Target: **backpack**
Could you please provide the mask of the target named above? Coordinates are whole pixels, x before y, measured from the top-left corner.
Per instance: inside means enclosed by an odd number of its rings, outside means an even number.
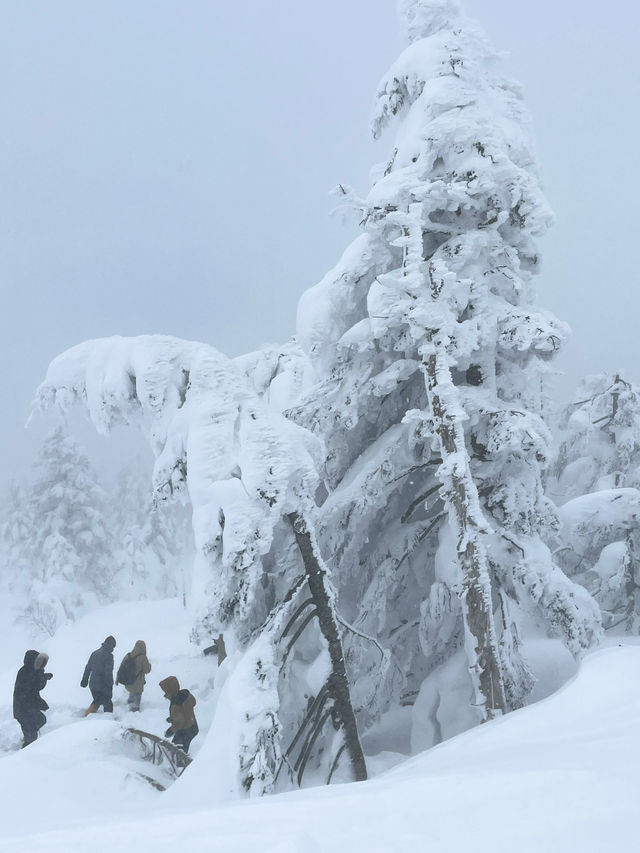
[[[137,671],[135,659],[128,652],[123,659],[117,673],[117,683],[127,686],[131,684],[135,681],[137,675]]]

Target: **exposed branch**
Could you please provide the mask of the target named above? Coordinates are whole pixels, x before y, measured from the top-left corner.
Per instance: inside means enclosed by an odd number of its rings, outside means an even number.
[[[316,725],[307,743],[304,751],[298,761],[300,762],[297,779],[300,786],[302,778],[315,743],[325,724],[331,713],[331,709],[327,709]]]
[[[282,660],[282,666],[283,668],[293,647],[307,626],[317,614],[317,610],[314,608],[301,623],[297,629],[287,647]]]
[[[425,502],[428,497],[440,491],[442,487],[441,483],[438,483],[429,489],[424,493],[414,499],[400,519],[402,523],[406,523],[416,509],[420,504]]]
[[[340,758],[346,747],[346,743],[343,743],[337,752],[331,767],[330,772],[327,779],[327,784],[330,784],[332,778],[334,773],[337,768]]]
[[[358,630],[352,625],[348,623],[339,615],[337,615],[337,620],[341,625],[354,634],[374,644],[380,652],[383,659],[387,656],[389,650],[385,650],[377,640],[373,637]]]
[[[298,617],[308,606],[313,604],[313,598],[308,598],[296,609],[290,618],[281,634],[280,639],[283,640],[286,636]]]

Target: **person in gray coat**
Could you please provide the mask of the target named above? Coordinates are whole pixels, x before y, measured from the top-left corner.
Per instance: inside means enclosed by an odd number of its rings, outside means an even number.
[[[92,701],[84,716],[96,712],[102,704],[105,712],[113,712],[112,694],[113,688],[113,670],[114,664],[113,651],[117,643],[113,636],[108,636],[99,649],[95,650],[90,656],[84,671],[81,682],[82,687],[89,686],[92,696]]]

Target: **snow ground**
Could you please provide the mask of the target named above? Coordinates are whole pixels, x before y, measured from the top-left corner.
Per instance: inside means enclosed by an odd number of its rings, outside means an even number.
[[[493,851],[603,853],[621,846],[632,847],[637,827],[640,751],[640,646],[619,645],[589,655],[575,678],[555,695],[533,706],[462,734],[364,783],[309,789],[252,801],[213,804],[208,776],[216,771],[196,761],[166,793],[156,792],[138,774],[152,769],[123,744],[119,733],[122,722],[162,733],[167,706],[156,683],[167,674],[178,674],[187,686],[198,684],[200,720],[203,731],[213,716],[215,663],[189,647],[180,605],[173,601],[114,605],[95,613],[43,644],[55,676],[44,691],[52,710],[40,740],[26,750],[6,751],[19,744],[19,731],[6,700],[0,709],[0,785],[0,851],[95,853],[134,850],[139,853],[175,850],[278,853],[390,853],[425,848],[441,853]],[[152,666],[140,716],[126,711],[121,693],[112,720],[106,715],[79,717],[89,698],[78,684],[87,655],[110,632],[118,638],[117,662],[139,637],[147,639]],[[0,697],[10,698],[16,666],[0,673]]]

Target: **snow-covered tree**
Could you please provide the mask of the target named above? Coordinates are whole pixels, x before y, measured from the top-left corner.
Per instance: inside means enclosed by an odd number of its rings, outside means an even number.
[[[563,409],[560,419],[561,442],[553,468],[555,481],[551,486],[559,503],[587,493],[610,488],[640,488],[640,390],[618,374],[612,375],[598,374],[584,378],[574,394],[576,401]]]
[[[187,490],[192,508],[196,558],[191,586],[196,638],[208,639],[224,632],[228,649],[244,649],[243,661],[229,681],[248,682],[241,708],[236,760],[241,784],[253,794],[271,790],[282,767],[288,767],[299,783],[309,761],[323,760],[330,776],[344,751],[358,780],[367,775],[352,708],[331,579],[315,541],[314,528],[318,441],[272,409],[258,395],[239,366],[211,347],[158,335],[129,339],[116,338],[87,342],[57,357],[37,395],[42,409],[55,405],[64,411],[76,404],[86,406],[94,424],[102,433],[122,422],[144,428],[156,456],[153,478],[156,499],[170,498]]]
[[[591,592],[603,611],[605,627],[623,626],[634,633],[640,632],[640,390],[619,375],[600,375],[586,377],[577,389],[576,402],[564,408],[561,417],[561,441],[554,467],[550,488],[560,505],[561,527],[558,536],[557,559],[564,569]]]
[[[154,596],[167,597],[184,594],[185,569],[184,562],[192,559],[190,508],[177,501],[154,501],[150,473],[141,465],[130,465],[119,472],[110,502],[109,526],[114,543],[114,555],[117,568],[117,584],[122,598],[134,598]]]
[[[52,635],[58,626],[67,620],[72,620],[90,606],[109,599],[110,585],[115,569],[108,529],[105,522],[106,508],[104,492],[88,459],[77,443],[59,425],[45,437],[39,450],[34,484],[21,496],[15,489],[11,498],[16,503],[10,510],[5,532],[11,559],[12,586],[27,603],[23,614],[26,619],[38,628]]]
[[[6,604],[14,610],[17,590],[22,580],[22,588],[18,591],[24,593],[26,580],[31,567],[30,552],[30,535],[33,528],[30,505],[24,490],[17,482],[12,481],[2,502],[2,518],[0,522],[0,591]]]
[[[322,510],[319,539],[339,578],[340,608],[355,625],[393,650],[394,664],[377,684],[387,699],[417,692],[423,679],[464,646],[471,679],[471,702],[481,720],[524,703],[533,680],[521,651],[520,625],[526,612],[578,654],[599,637],[599,613],[591,599],[556,567],[543,541],[557,523],[554,508],[544,493],[542,476],[549,457],[549,433],[540,416],[546,366],[565,338],[565,326],[535,304],[531,281],[540,264],[535,242],[552,218],[538,182],[529,121],[519,89],[503,77],[498,56],[454,0],[403,0],[400,5],[410,44],[380,83],[372,125],[374,137],[393,124],[398,128],[390,159],[377,171],[366,199],[343,187],[348,203],[359,209],[363,233],[347,249],[338,265],[300,300],[297,337],[313,363],[316,385],[291,412],[296,421],[314,430],[325,441],[328,496]],[[360,667],[376,651],[357,652]]]

